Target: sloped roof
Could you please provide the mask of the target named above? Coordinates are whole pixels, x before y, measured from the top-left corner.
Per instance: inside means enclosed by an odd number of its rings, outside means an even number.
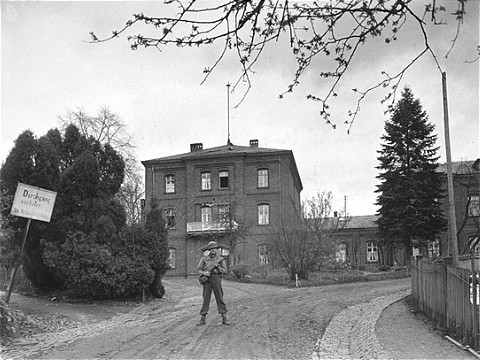
[[[142,161],[143,164],[162,161],[181,160],[195,159],[200,158],[211,156],[239,154],[265,154],[272,153],[285,152],[292,153],[288,150],[276,149],[246,146],[241,146],[230,144],[232,145],[226,145],[209,148],[204,149],[186,153],[168,156],[149,160]]]
[[[375,215],[367,215],[363,216],[348,216],[347,218],[348,220],[343,227],[341,224],[343,218],[335,217],[331,217],[325,218],[326,222],[337,223],[338,221],[339,226],[339,230],[352,229],[357,229],[376,228],[377,226],[375,223],[378,217]]]
[[[291,157],[291,161],[295,178],[298,182],[300,191],[304,188],[297,167],[295,159],[291,150],[264,148],[256,146],[240,146],[227,143],[226,145],[203,149],[180,154],[163,157],[149,160],[141,161],[144,166],[165,162],[174,161],[184,161],[198,159],[204,159],[212,157],[238,155],[253,155],[282,154],[286,154]]]
[[[378,226],[374,223],[377,219],[377,215],[368,215],[364,216],[352,216],[348,217],[348,220],[344,228],[346,229],[365,228],[374,228]]]
[[[478,159],[474,161],[463,161],[453,162],[451,163],[452,169],[452,173],[455,174],[461,174],[478,173],[479,171],[479,167],[480,159]],[[437,171],[439,172],[446,173],[447,171],[447,163],[443,163],[438,166]]]

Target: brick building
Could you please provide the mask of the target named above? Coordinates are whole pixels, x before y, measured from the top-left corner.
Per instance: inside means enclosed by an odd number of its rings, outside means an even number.
[[[336,242],[337,246],[336,259],[345,262],[354,267],[360,267],[368,269],[374,269],[384,265],[407,264],[408,259],[404,259],[402,248],[394,250],[385,246],[378,246],[381,242],[377,234],[376,215],[356,216],[350,217],[344,228],[340,229],[336,235]],[[458,247],[460,255],[469,255],[471,251],[480,256],[480,243],[479,239],[480,229],[480,159],[473,161],[452,162],[452,168],[453,178]],[[413,255],[422,255],[426,258],[434,258],[447,255],[448,249],[448,231],[440,233],[440,239],[431,241],[427,249],[413,248]],[[437,170],[443,174],[443,182],[445,191],[447,187],[446,164],[441,164]],[[441,205],[445,216],[448,216],[448,197],[441,199]]]
[[[250,140],[249,146],[227,145],[204,149],[201,143],[190,144],[190,152],[141,162],[145,168],[145,211],[148,213],[152,198],[156,198],[164,213],[168,234],[171,269],[166,274],[174,276],[184,276],[196,274],[196,268],[202,253],[202,248],[211,240],[226,244],[230,251],[229,260],[231,264],[240,261],[245,262],[252,266],[271,262],[273,257],[268,246],[269,238],[282,218],[291,214],[300,207],[300,193],[303,187],[292,151],[258,147],[258,140]],[[233,241],[230,237],[233,229],[242,228],[242,237]],[[225,220],[233,214],[233,219]]]
[[[480,159],[473,161],[452,162],[453,185],[454,193],[458,248],[460,255],[469,254],[471,249],[470,244],[478,242],[480,229],[479,224],[480,210],[479,206],[480,202]],[[448,231],[441,235],[442,254],[447,254]],[[446,164],[439,165],[438,171],[444,173],[444,178],[445,190],[447,185]],[[441,205],[446,216],[448,216],[448,198],[444,198]],[[478,245],[473,250],[476,254],[480,254],[480,246]]]

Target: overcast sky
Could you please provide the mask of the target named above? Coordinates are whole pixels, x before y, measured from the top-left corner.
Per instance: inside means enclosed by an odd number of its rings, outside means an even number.
[[[168,48],[161,52],[154,49],[131,51],[125,36],[103,44],[88,44],[89,32],[94,31],[99,37],[106,36],[126,22],[133,13],[160,14],[164,5],[150,2],[11,2],[1,2],[1,145],[0,162],[4,161],[19,134],[30,128],[37,137],[43,136],[49,129],[59,127],[58,117],[70,110],[81,109],[93,116],[104,105],[123,119],[135,141],[139,161],[188,152],[190,143],[201,142],[205,148],[227,144],[227,82],[235,82],[239,75],[238,60],[232,55],[228,55],[203,86],[203,69],[212,65],[221,48],[214,46],[191,49]],[[324,96],[328,84],[318,76],[325,66],[319,58],[300,79],[301,83],[293,93],[280,100],[278,95],[286,90],[296,70],[288,43],[281,41],[269,47],[255,68],[256,74],[252,76],[253,88],[238,108],[233,107],[243,95],[242,86],[230,97],[230,133],[232,142],[237,145],[248,145],[250,139],[258,139],[261,147],[293,150],[304,188],[302,195],[304,199],[324,190],[333,192],[335,210],[342,210],[346,195],[348,215],[367,215],[376,213],[377,158],[384,127],[386,105],[379,103],[386,93],[382,90],[374,91],[361,103],[361,112],[348,135],[342,123],[348,111],[356,106],[351,88],[365,90],[381,78],[381,70],[394,74],[424,47],[418,27],[407,25],[396,43],[387,45],[382,37],[362,49],[338,91],[339,97],[332,105],[333,119],[338,125],[335,131],[320,118],[318,105],[306,100],[307,93]],[[448,58],[444,58],[455,35],[456,22],[441,26],[427,25],[432,46],[443,70],[447,72],[452,156],[454,162],[479,158],[479,63],[465,63],[476,58],[479,34],[479,10],[477,1],[468,1],[465,20],[453,51]],[[440,162],[446,160],[442,106],[441,75],[431,56],[427,55],[412,67],[402,81],[401,88],[408,84],[437,128]],[[443,1],[448,5],[456,8],[455,1]],[[137,34],[141,29],[134,29],[130,34]]]

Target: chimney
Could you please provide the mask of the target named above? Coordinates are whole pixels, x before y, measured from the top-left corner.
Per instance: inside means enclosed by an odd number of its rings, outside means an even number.
[[[259,147],[258,146],[258,139],[253,139],[251,140],[250,141],[250,147],[255,148]]]
[[[190,145],[190,151],[193,152],[194,152],[198,151],[203,150],[203,144],[201,143],[193,143],[191,144]]]

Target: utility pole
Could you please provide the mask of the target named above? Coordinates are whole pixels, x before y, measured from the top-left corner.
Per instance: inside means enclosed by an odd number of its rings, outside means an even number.
[[[448,102],[446,72],[442,72],[442,81],[443,101],[444,121],[445,143],[446,150],[447,170],[448,205],[448,255],[452,257],[453,262],[453,266],[458,267],[458,251],[457,232],[455,208],[453,181],[451,158],[450,136],[449,129]]]

